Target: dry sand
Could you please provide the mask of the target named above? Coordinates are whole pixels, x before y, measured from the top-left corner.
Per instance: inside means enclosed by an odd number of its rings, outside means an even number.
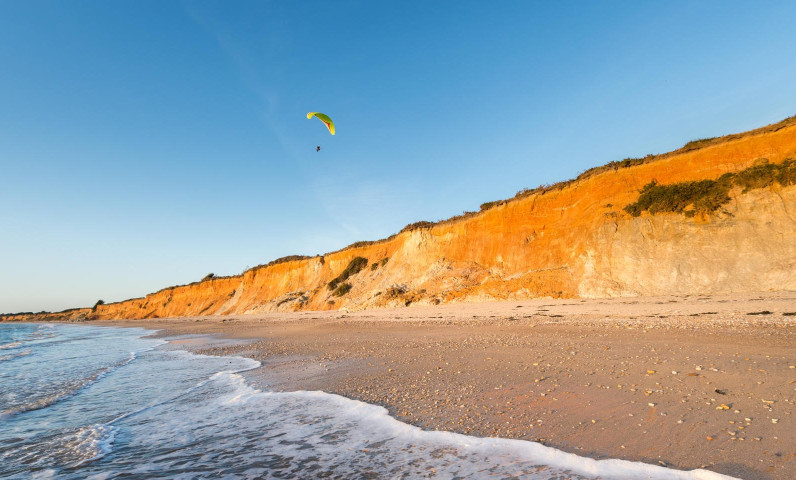
[[[531,440],[582,456],[633,460],[685,469],[703,468],[746,479],[796,479],[796,292],[734,295],[590,300],[545,300],[475,303],[357,312],[304,312],[246,316],[132,320],[98,323],[163,329],[161,335],[181,335],[180,346],[207,353],[244,355],[263,361],[263,367],[250,373],[250,379],[264,387],[279,390],[321,390],[384,406],[398,419],[429,429],[441,429],[479,436],[495,436]]]

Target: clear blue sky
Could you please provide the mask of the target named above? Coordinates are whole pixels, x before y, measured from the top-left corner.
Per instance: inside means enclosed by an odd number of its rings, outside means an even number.
[[[140,296],[167,286],[195,281],[210,272],[225,276],[288,254],[323,254],[357,241],[384,238],[414,221],[444,219],[493,200],[511,197],[520,189],[572,178],[587,168],[627,157],[669,151],[692,139],[748,130],[796,114],[796,64],[793,60],[795,7],[793,2],[496,2],[442,1],[436,2],[310,1],[306,2],[0,1],[0,312],[54,310]],[[328,113],[338,126],[332,138],[319,121],[304,118],[310,110]]]

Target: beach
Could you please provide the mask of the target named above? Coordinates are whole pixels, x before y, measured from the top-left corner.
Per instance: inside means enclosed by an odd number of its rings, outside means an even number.
[[[548,299],[456,304],[347,312],[335,311],[90,322],[94,324],[156,328],[177,347],[214,355],[242,355],[262,362],[263,367],[246,372],[247,381],[275,391],[319,390],[386,407],[393,417],[428,430],[444,430],[482,437],[499,437],[534,441],[568,452],[597,459],[617,458],[688,470],[702,468],[744,479],[789,479],[796,474],[796,424],[793,413],[796,399],[796,292],[764,293],[702,296],[597,299]]]

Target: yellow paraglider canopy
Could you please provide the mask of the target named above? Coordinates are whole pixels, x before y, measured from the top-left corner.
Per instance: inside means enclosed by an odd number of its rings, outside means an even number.
[[[331,118],[324,114],[319,112],[309,112],[307,115],[307,119],[311,119],[314,115],[316,117],[324,123],[332,135],[335,135],[335,128],[334,124],[331,119]]]

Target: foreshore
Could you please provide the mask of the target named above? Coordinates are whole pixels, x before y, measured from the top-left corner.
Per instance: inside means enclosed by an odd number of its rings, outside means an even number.
[[[796,292],[675,297],[509,301],[371,310],[358,312],[319,311],[243,316],[104,321],[90,323],[158,329],[182,348],[216,355],[242,355],[262,361],[263,367],[248,374],[250,381],[272,390],[322,390],[386,407],[397,419],[428,429],[529,440],[587,457],[627,459],[681,469],[703,468],[744,479],[790,479],[796,477]]]

